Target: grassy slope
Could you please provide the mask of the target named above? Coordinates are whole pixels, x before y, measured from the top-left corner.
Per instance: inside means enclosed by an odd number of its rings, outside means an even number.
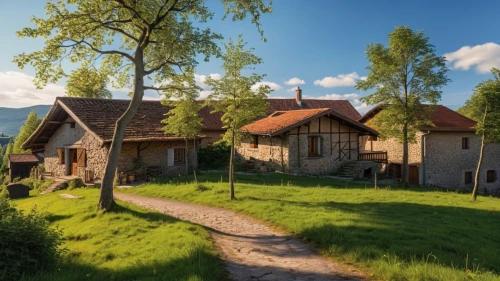
[[[163,184],[154,184],[122,191],[124,192],[176,199],[224,207],[249,214],[277,225],[311,242],[327,256],[363,267],[377,278],[391,280],[500,280],[493,272],[500,272],[500,208],[499,199],[479,197],[477,202],[472,202],[469,195],[419,188],[405,190],[394,188],[374,189],[363,185],[318,178],[303,178],[285,175],[237,176],[236,194],[237,200],[229,202],[227,183],[220,183],[221,174],[201,174],[200,179],[210,190],[198,191],[193,184],[186,185],[173,181]]]
[[[168,216],[132,206],[122,202],[110,213],[96,213],[96,205],[98,201],[98,189],[81,190],[64,191],[13,201],[18,208],[28,211],[36,204],[38,212],[47,212],[51,226],[61,228],[64,233],[64,245],[68,250],[66,260],[55,272],[24,279],[41,281],[104,280],[219,280],[224,276],[220,262],[213,251],[209,235],[203,228]],[[65,199],[57,195],[61,193],[67,193],[84,197],[80,199]]]

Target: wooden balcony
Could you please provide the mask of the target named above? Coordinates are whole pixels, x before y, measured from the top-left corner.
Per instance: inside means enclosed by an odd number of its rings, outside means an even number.
[[[359,153],[358,156],[358,161],[372,161],[380,163],[388,163],[387,156],[387,152],[382,152],[384,151],[380,152],[371,152]]]

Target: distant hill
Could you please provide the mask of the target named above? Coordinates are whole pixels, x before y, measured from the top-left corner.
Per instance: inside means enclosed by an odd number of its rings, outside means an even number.
[[[30,107],[22,108],[8,108],[0,107],[0,134],[4,134],[6,136],[16,136],[19,132],[21,126],[22,126],[28,115],[31,111],[35,111],[41,119],[47,114],[52,105],[39,105]]]

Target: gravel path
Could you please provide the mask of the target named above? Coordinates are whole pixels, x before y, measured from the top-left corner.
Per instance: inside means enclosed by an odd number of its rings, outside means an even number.
[[[330,280],[363,280],[362,275],[356,271],[332,262],[312,250],[305,244],[298,239],[288,235],[284,235],[273,230],[262,223],[252,218],[224,209],[177,201],[115,192],[114,198],[143,207],[161,212],[177,218],[195,223],[205,227],[210,232],[214,242],[226,264],[226,268],[232,280],[250,280],[254,281],[275,280],[305,280],[309,281]]]

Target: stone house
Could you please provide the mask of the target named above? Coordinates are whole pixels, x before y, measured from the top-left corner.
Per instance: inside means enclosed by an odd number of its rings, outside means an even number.
[[[359,160],[359,136],[368,136],[375,137],[379,134],[374,130],[330,108],[318,108],[316,109],[309,109],[277,111],[266,117],[241,128],[242,131],[248,133],[248,137],[237,148],[237,152],[240,158],[253,161],[257,168],[272,171],[278,171],[289,173],[318,175],[330,173],[336,171],[342,163]]]
[[[417,135],[415,143],[409,144],[409,184],[416,184],[466,190],[473,188],[475,172],[478,162],[481,143],[481,138],[475,134],[475,128],[476,122],[442,105],[438,105],[430,118],[434,125],[421,128]],[[403,145],[393,138],[389,139],[378,139],[368,136],[363,136],[360,140],[363,153],[387,152],[388,164],[386,171],[387,175],[394,178],[400,178],[403,152]],[[486,146],[482,169],[480,173],[480,188],[483,193],[497,192],[500,188],[500,182],[498,178],[500,171],[500,144],[491,144]],[[359,121],[369,126],[374,118],[384,107],[378,106],[365,114]]]
[[[116,121],[128,107],[129,101],[121,100],[59,97],[37,129],[23,145],[25,149],[29,149],[43,157],[46,171],[58,177],[70,175],[83,178],[86,182],[102,178],[104,171]],[[185,140],[181,137],[164,134],[162,120],[168,109],[156,101],[143,101],[135,116],[126,129],[122,148],[118,164],[118,172],[133,174],[138,176],[177,175],[185,172],[185,153],[188,153],[188,162],[191,167],[196,166],[196,148],[192,140],[189,141],[188,152],[185,148]],[[196,139],[197,147],[201,139]]]

